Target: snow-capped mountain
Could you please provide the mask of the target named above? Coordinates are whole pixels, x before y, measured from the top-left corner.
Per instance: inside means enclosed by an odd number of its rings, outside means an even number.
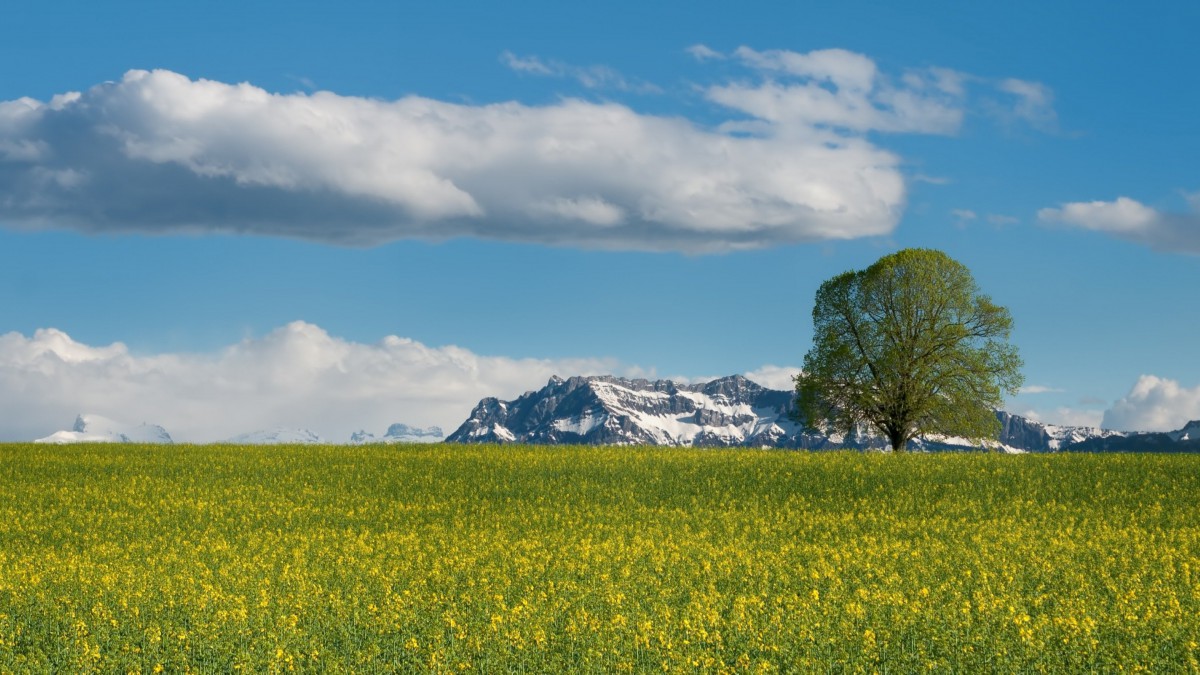
[[[241,434],[227,439],[225,443],[240,445],[287,444],[316,444],[327,443],[324,439],[313,432],[306,429],[274,428]]]
[[[438,425],[425,428],[414,427],[401,423],[397,423],[389,426],[387,430],[383,436],[378,437],[371,433],[361,430],[352,434],[350,440],[350,444],[387,443],[431,443],[440,442],[446,437],[443,431]]]
[[[163,427],[151,424],[129,425],[96,414],[79,414],[71,430],[61,430],[32,442],[59,444],[93,442],[113,442],[158,443],[169,444],[174,442],[171,437]]]
[[[794,392],[768,389],[737,375],[698,384],[681,384],[665,380],[651,381],[604,376],[552,378],[545,387],[508,402],[489,397],[480,401],[466,421],[447,438],[447,442],[476,443],[601,444],[649,444],[673,446],[737,446],[818,449],[882,449],[889,446],[884,438],[864,433],[826,435],[806,430],[789,416],[794,404]],[[1192,438],[1200,451],[1200,421],[1170,434],[1140,434],[1087,427],[1049,425],[998,410],[1001,432],[997,440],[984,443],[986,447],[1007,452],[1050,452],[1062,450],[1189,450]],[[932,436],[910,442],[913,449],[940,450],[980,449],[980,445],[967,439]]]
[[[766,389],[740,376],[719,379],[705,384],[685,385],[665,380],[650,381],[601,376],[552,378],[544,388],[507,402],[492,398],[481,400],[468,420],[446,439],[450,442],[500,442],[722,446],[755,445],[794,447],[801,442],[802,429],[786,416],[791,403],[791,393]]]

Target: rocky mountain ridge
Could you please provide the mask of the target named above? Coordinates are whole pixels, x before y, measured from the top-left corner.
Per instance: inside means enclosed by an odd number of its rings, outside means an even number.
[[[546,386],[509,402],[487,397],[479,402],[467,420],[447,438],[447,442],[623,445],[644,444],[705,447],[762,447],[808,449],[887,449],[886,439],[866,433],[825,435],[808,429],[790,417],[794,392],[768,389],[738,374],[704,383],[690,384],[602,376],[551,378]],[[911,450],[977,450],[985,448],[1013,453],[1098,450],[1179,451],[1200,450],[1200,422],[1193,422],[1179,431],[1162,434],[1143,434],[1084,427],[1050,425],[998,410],[1001,432],[997,440],[980,445],[967,439],[932,436],[910,442]]]

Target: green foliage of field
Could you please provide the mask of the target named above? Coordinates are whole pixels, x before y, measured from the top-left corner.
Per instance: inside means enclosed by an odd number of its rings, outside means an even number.
[[[1005,456],[982,454],[901,455],[730,450],[436,446],[296,447],[42,446],[0,445],[0,672],[12,671],[461,671],[494,672],[735,671],[1103,671],[1200,672],[1200,457],[1154,455]]]

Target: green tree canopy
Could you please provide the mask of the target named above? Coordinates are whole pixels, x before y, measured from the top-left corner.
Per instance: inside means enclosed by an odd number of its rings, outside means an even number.
[[[997,437],[1000,425],[993,411],[1001,406],[1004,393],[1015,394],[1023,381],[1018,350],[1007,342],[1013,324],[1010,313],[980,292],[968,269],[939,250],[908,249],[883,257],[865,270],[846,272],[823,283],[817,292],[813,311],[814,345],[804,358],[803,371],[796,379],[799,415],[812,428],[847,433],[863,425],[886,437],[895,451],[903,451],[911,438],[934,434],[980,439]]]

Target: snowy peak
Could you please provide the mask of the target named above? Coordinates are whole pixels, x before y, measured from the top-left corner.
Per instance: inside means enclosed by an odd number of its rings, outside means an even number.
[[[47,443],[58,444],[96,442],[123,443],[153,443],[170,444],[174,441],[163,427],[151,424],[129,425],[95,414],[79,414],[70,430],[59,431],[45,437],[36,439],[34,443]]]
[[[378,437],[367,431],[361,430],[352,434],[350,440],[350,444],[389,443],[428,443],[441,442],[446,436],[440,427],[432,426],[425,428],[414,427],[401,423],[396,423],[389,426],[383,437]]]
[[[274,428],[241,434],[227,439],[225,443],[240,445],[295,444],[321,444],[327,442],[322,438],[313,432],[306,429],[282,428]]]

